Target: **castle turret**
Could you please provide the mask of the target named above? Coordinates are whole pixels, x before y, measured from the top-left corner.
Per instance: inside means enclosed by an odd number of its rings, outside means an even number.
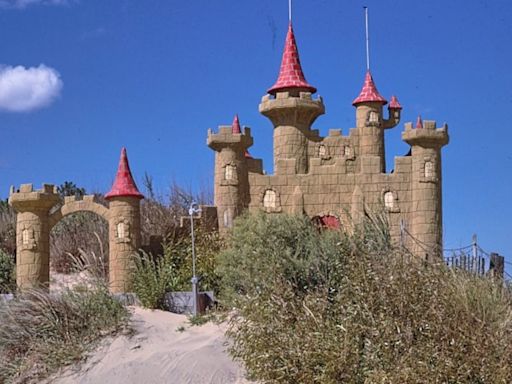
[[[48,215],[51,208],[61,201],[54,185],[45,184],[42,189],[34,190],[32,184],[22,184],[17,192],[12,187],[8,203],[17,211],[16,238],[16,280],[19,288],[48,288],[49,280],[49,257],[50,253],[49,234],[50,228]]]
[[[352,103],[356,108],[356,125],[359,135],[359,153],[362,159],[377,158],[377,162],[370,161],[369,163],[378,164],[378,168],[370,172],[385,172],[385,158],[384,135],[384,129],[392,128],[397,125],[400,119],[400,112],[402,108],[394,95],[389,106],[389,117],[386,121],[383,116],[383,106],[387,104],[387,100],[380,95],[373,80],[371,73],[367,71],[362,89],[359,95]],[[363,171],[369,168],[363,167]]]
[[[442,257],[442,183],[441,148],[449,142],[448,129],[446,124],[441,128],[436,128],[436,121],[423,121],[419,116],[414,129],[411,123],[406,123],[404,132],[402,132],[402,139],[411,145],[412,165],[411,187],[412,205],[410,222],[406,226],[412,237],[410,244],[413,253],[425,258]]]
[[[218,224],[219,230],[222,232],[231,227],[234,219],[237,216],[248,206],[249,192],[248,172],[246,159],[250,156],[247,150],[253,143],[253,139],[250,133],[250,129],[245,127],[243,134],[236,114],[232,126],[221,126],[218,133],[213,133],[210,129],[208,132],[207,144],[211,148],[215,150],[214,203],[217,208]]]
[[[308,137],[311,131],[311,126],[318,116],[322,115],[326,111],[321,98],[313,99],[312,94],[316,92],[316,88],[310,85],[306,80],[301,67],[298,51],[292,26],[290,22],[286,39],[278,80],[268,91],[269,95],[264,96],[259,107],[260,112],[271,120],[274,126],[274,173],[278,175],[286,172],[291,169],[296,173],[305,174],[308,170]]]
[[[141,227],[140,222],[140,200],[145,198],[138,190],[130,170],[126,149],[122,148],[117,174],[110,192],[104,196],[109,202],[109,242],[110,246],[109,255],[109,267],[110,289],[113,293],[122,293],[129,292],[130,288],[130,278],[133,268],[133,257],[139,250],[141,241],[140,234]]]

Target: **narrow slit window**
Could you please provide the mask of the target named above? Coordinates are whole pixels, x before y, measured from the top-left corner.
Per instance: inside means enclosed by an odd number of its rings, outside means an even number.
[[[319,157],[323,157],[326,156],[327,152],[327,150],[325,146],[326,145],[320,145],[318,149],[318,155]]]
[[[424,165],[424,174],[425,178],[430,178],[434,177],[434,167],[432,162],[430,161],[426,161]]]
[[[28,245],[29,243],[30,238],[29,235],[29,231],[28,229],[24,229],[22,232],[22,241],[23,245]]]
[[[374,111],[370,111],[369,116],[368,122],[369,121],[371,123],[378,123],[379,121],[379,117],[378,113]]]

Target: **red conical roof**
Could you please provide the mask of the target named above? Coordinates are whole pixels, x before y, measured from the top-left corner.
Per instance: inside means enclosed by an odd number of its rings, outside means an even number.
[[[423,124],[421,116],[419,115],[417,119],[416,125],[415,128],[423,128]]]
[[[234,119],[232,125],[232,133],[235,134],[239,134],[241,133],[241,129],[239,121],[238,114],[235,114]]]
[[[364,84],[360,93],[358,97],[351,103],[355,106],[360,103],[367,102],[379,102],[383,103],[383,105],[387,104],[387,100],[379,94],[372,77],[370,71],[367,71],[365,78]]]
[[[112,187],[110,192],[105,195],[106,199],[123,196],[141,198],[139,199],[145,198],[138,190],[134,180],[131,173],[126,152],[126,148],[123,147],[121,153],[118,169],[115,180]]]
[[[388,107],[390,109],[394,109],[401,110],[402,108],[402,107],[397,98],[394,94],[391,98],[390,103]]]
[[[299,55],[295,39],[291,22],[290,22],[284,48],[279,76],[276,82],[267,92],[273,95],[280,91],[288,89],[300,89],[309,92],[314,93],[316,92],[316,88],[310,85],[306,80],[303,73],[300,62]]]

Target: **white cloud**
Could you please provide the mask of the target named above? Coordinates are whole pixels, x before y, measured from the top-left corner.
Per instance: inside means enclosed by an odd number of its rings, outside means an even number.
[[[77,0],[0,0],[0,8],[23,9],[29,6],[34,5],[49,5],[56,6],[69,5]]]
[[[45,107],[52,103],[60,94],[63,84],[59,73],[54,69],[41,64],[37,67],[26,68],[22,66],[0,66],[0,109],[13,112],[26,112]]]

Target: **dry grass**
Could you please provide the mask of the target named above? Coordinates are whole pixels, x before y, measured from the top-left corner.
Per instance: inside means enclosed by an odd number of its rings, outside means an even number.
[[[229,334],[233,341],[232,355],[244,362],[250,374],[264,383],[489,383],[512,383],[512,299],[509,291],[495,281],[452,271],[444,266],[426,263],[392,248],[385,225],[377,220],[370,220],[351,235],[340,232],[320,233],[311,227],[307,219],[297,217],[257,215],[243,218],[235,226],[230,249],[221,256],[221,266],[228,302],[237,308],[238,316],[233,318]]]

